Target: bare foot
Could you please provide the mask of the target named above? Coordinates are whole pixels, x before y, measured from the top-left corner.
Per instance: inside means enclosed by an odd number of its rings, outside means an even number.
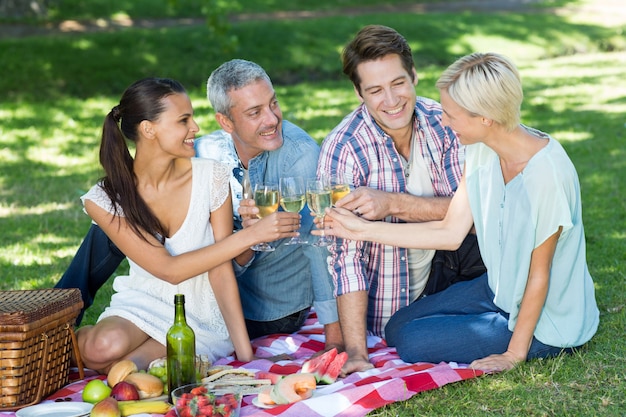
[[[369,370],[374,368],[373,364],[367,360],[360,358],[351,358],[343,365],[341,372],[341,376],[344,377],[352,373],[357,372]]]

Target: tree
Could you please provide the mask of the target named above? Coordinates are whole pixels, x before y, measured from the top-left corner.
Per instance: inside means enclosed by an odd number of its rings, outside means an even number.
[[[0,0],[0,16],[7,18],[20,18],[31,17],[39,18],[46,17],[47,13],[47,0]]]

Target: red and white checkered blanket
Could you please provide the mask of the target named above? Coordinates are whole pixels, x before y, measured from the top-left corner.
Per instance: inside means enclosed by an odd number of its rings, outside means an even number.
[[[438,364],[424,363],[409,364],[400,360],[394,348],[388,347],[380,337],[368,336],[369,360],[375,365],[374,369],[352,374],[345,378],[339,378],[333,385],[319,385],[313,398],[292,404],[277,406],[270,409],[261,409],[252,404],[253,396],[244,397],[240,415],[259,417],[279,416],[286,417],[345,417],[363,416],[375,409],[394,402],[406,400],[420,392],[437,388],[447,384],[480,376],[483,372],[470,369],[465,365],[452,363],[442,363]],[[238,362],[231,357],[219,360],[216,364],[227,364],[254,370],[262,370],[284,375],[298,372],[306,359],[324,348],[323,328],[317,321],[316,314],[312,312],[302,329],[296,333],[288,335],[282,334],[263,337],[253,340],[256,357],[268,357],[286,353],[294,359],[275,363],[265,359],[261,359],[246,363]],[[70,384],[44,401],[53,401],[59,398],[70,398],[76,401],[81,401],[81,392],[87,381],[98,376],[92,374],[83,380]],[[0,412],[1,416],[15,416],[14,413]],[[165,417],[177,417],[172,409]]]

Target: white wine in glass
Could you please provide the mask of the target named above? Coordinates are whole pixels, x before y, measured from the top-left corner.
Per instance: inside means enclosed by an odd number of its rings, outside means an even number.
[[[306,192],[303,177],[286,177],[280,179],[280,203],[283,209],[288,212],[292,212],[296,213],[301,211],[304,207],[306,198]],[[299,236],[295,236],[285,243],[287,245],[299,244],[308,243],[300,239]]]
[[[263,183],[255,184],[254,191],[254,198],[256,206],[259,210],[258,217],[261,218],[265,217],[277,211],[279,204],[279,192],[277,184]],[[255,245],[250,249],[263,252],[274,251],[273,247],[267,243],[263,242]]]
[[[320,220],[322,234],[319,238],[313,245],[316,246],[327,246],[331,243],[324,233],[324,225],[323,221],[325,214],[325,209],[331,207],[332,203],[332,192],[330,182],[323,178],[321,179],[312,179],[307,182],[307,203],[311,211],[315,213],[316,217]]]

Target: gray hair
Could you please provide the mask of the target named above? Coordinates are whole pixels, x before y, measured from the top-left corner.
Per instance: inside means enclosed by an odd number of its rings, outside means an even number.
[[[258,80],[265,80],[272,86],[271,79],[262,67],[253,62],[240,59],[234,59],[224,63],[214,70],[208,79],[207,84],[207,96],[215,112],[223,114],[230,118],[230,111],[232,103],[228,93],[232,90],[240,89]]]
[[[509,59],[502,55],[494,53],[474,53],[459,59],[446,69],[436,83],[436,87],[440,90],[445,90],[456,103],[474,115],[479,115],[493,120],[510,131],[520,124],[520,110],[523,99],[523,93],[520,76],[516,67]]]

